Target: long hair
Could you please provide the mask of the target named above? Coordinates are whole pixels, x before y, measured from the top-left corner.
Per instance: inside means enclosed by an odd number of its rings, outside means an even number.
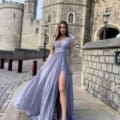
[[[55,42],[55,41],[59,39],[61,35],[60,30],[60,25],[63,24],[66,26],[66,31],[65,35],[68,37],[69,36],[69,32],[68,25],[66,21],[63,20],[61,21],[57,24],[57,27],[55,33],[54,33],[52,38],[50,47],[50,51],[54,52],[55,48],[54,44]]]

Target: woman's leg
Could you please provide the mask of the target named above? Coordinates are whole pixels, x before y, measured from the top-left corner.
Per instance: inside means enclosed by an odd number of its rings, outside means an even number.
[[[67,102],[66,93],[65,84],[66,86],[66,81],[65,77],[66,77],[64,73],[64,71],[61,71],[58,82],[59,89],[60,95],[60,101],[62,112],[62,120],[66,120],[66,114],[67,110],[66,112],[67,107],[67,103],[65,102]]]

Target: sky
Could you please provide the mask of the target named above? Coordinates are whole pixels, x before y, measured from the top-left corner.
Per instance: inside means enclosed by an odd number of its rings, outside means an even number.
[[[40,19],[42,14],[42,9],[41,9],[43,4],[43,0],[38,0],[37,15],[37,19]],[[10,1],[17,2],[24,3],[24,0],[7,0],[5,1]],[[1,3],[3,1],[1,0],[0,0]]]
[[[38,4],[37,13],[37,18],[40,19],[42,14],[42,9],[41,9],[43,5],[43,0],[38,0]]]

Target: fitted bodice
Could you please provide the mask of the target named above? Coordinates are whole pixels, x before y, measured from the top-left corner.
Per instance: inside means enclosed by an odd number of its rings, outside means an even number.
[[[63,43],[61,43],[61,41],[59,39],[55,41],[55,45],[54,43],[55,49],[55,53],[59,53],[57,52],[62,53],[65,55],[68,55],[68,51],[70,46],[71,41],[71,37],[66,37]]]

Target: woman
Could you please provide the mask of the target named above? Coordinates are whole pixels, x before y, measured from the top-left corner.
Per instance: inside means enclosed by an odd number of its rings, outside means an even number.
[[[32,80],[22,91],[17,98],[15,102],[15,106],[20,109],[27,113],[32,119],[33,120],[76,120],[75,117],[74,111],[73,96],[73,87],[72,76],[73,72],[72,63],[72,52],[74,44],[73,38],[72,40],[70,36],[69,37],[68,25],[65,21],[61,21],[58,25],[51,44],[50,53],[46,61],[40,69],[36,76]]]

